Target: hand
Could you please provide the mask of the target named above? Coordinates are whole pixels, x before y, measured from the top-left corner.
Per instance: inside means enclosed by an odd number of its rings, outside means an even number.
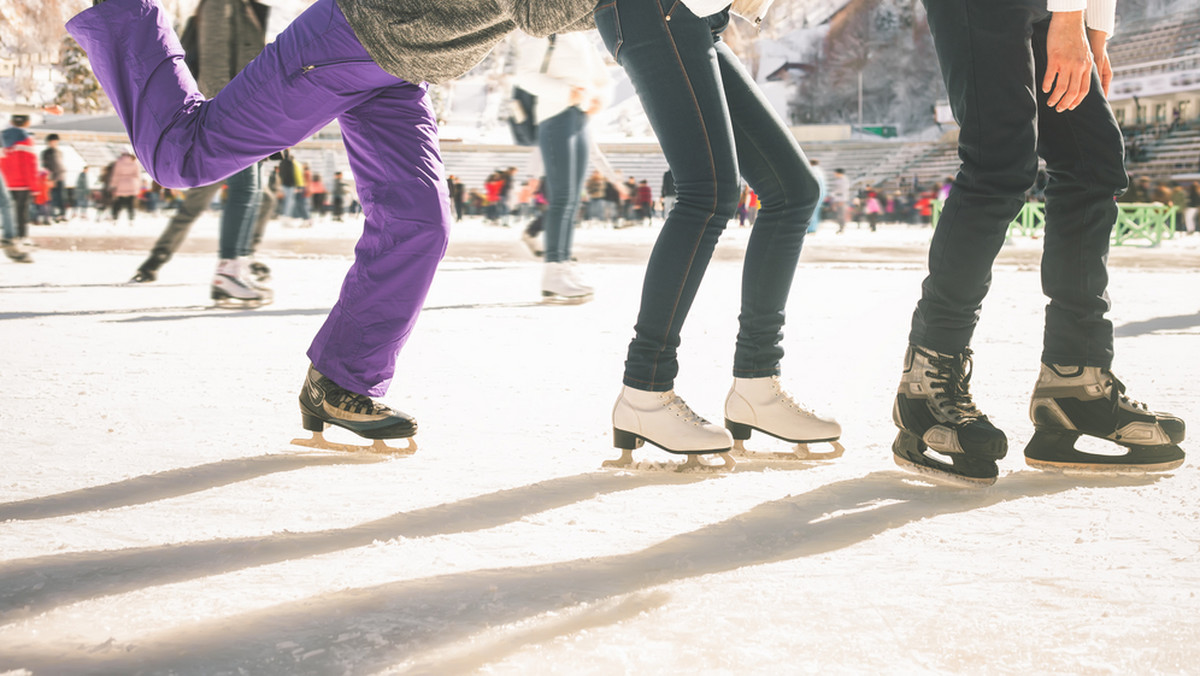
[[[1083,12],[1053,12],[1047,38],[1047,69],[1042,85],[1043,92],[1049,94],[1048,105],[1058,112],[1074,109],[1084,100],[1090,88],[1093,57],[1085,37]]]
[[[1106,98],[1109,94],[1113,73],[1106,46],[1108,35],[1103,31],[1088,29],[1087,36],[1091,52],[1097,69],[1104,94]]]
[[[581,87],[572,87],[568,102],[572,106],[577,106],[582,104],[586,95],[586,91]]]
[[[603,108],[601,100],[598,98],[594,98],[590,100],[590,101],[588,106],[586,110],[586,114],[590,116],[594,115],[600,112]]]

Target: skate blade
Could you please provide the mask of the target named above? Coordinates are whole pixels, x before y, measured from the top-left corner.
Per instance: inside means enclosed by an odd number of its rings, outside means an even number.
[[[383,439],[374,440],[371,445],[343,444],[329,441],[325,439],[322,432],[313,432],[311,439],[294,438],[290,443],[294,445],[322,450],[335,451],[351,453],[371,453],[387,455],[409,456],[414,454],[418,449],[415,438],[410,437],[405,439],[407,446],[398,448],[387,445]]]
[[[256,309],[271,303],[270,299],[238,299],[229,297],[223,298],[214,298],[213,307],[217,309]]]
[[[948,487],[977,489],[989,487],[995,483],[996,478],[981,478],[969,477],[913,462],[898,455],[893,454],[893,459],[896,465],[902,469],[932,483]]]
[[[1136,475],[1174,470],[1183,465],[1185,459],[1181,459],[1159,463],[1137,464],[1096,463],[1080,462],[1058,462],[1034,459],[1026,457],[1026,463],[1029,467],[1040,470],[1068,475],[1103,476],[1126,475]]]
[[[808,443],[799,442],[794,445],[792,451],[786,452],[757,451],[746,449],[743,440],[735,440],[733,449],[731,453],[734,457],[748,459],[776,461],[825,461],[839,458],[844,455],[845,449],[837,440],[814,442],[809,443],[828,443],[832,446],[832,451],[816,452],[811,450]]]
[[[581,296],[562,296],[543,291],[542,304],[549,305],[578,305],[593,301],[593,294],[589,294]]]
[[[729,452],[724,452],[708,454],[687,454],[685,462],[660,461],[662,462],[637,461],[632,457],[633,449],[621,449],[622,454],[619,459],[603,461],[602,468],[617,469],[626,471],[690,473],[692,472],[722,474],[733,471],[737,463]],[[712,455],[719,459],[721,463],[711,463],[703,461],[701,456]]]

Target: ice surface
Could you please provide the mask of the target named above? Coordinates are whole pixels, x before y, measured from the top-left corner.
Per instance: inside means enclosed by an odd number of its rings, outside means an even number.
[[[43,245],[33,266],[0,261],[0,339],[4,393],[0,410],[0,672],[237,674],[1006,673],[1188,673],[1200,660],[1200,486],[1194,458],[1167,476],[1093,479],[1047,474],[1025,468],[1019,451],[1032,433],[1026,409],[1039,358],[1042,310],[1037,241],[1019,240],[1003,250],[975,341],[975,399],[1011,439],[998,484],[981,492],[932,487],[896,470],[890,457],[892,401],[929,231],[899,227],[819,233],[808,240],[789,308],[783,379],[798,399],[842,422],[846,454],[835,462],[765,466],[718,477],[601,471],[612,450],[610,421],[653,229],[582,229],[576,239],[581,269],[598,290],[594,303],[564,307],[539,304],[540,265],[525,254],[516,230],[462,222],[385,401],[420,419],[419,453],[395,459],[311,452],[286,443],[301,432],[296,397],[307,365],[304,352],[336,296],[357,226],[323,223],[308,231],[272,225],[261,257],[274,268],[275,304],[251,312],[208,308],[212,253],[181,253],[151,285],[124,286],[165,219],[144,218],[134,226],[75,222],[33,231]],[[1200,236],[1113,251],[1111,289],[1119,374],[1133,396],[1199,425]],[[701,415],[719,420],[732,361],[744,229],[729,229],[684,329],[678,390]],[[190,251],[213,251],[212,216],[196,226]],[[755,436],[756,449],[784,451],[766,436]]]

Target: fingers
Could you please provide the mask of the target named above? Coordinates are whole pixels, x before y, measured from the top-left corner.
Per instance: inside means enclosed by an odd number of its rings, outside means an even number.
[[[1058,112],[1075,109],[1086,97],[1091,87],[1091,63],[1089,59],[1082,62],[1063,63],[1060,59],[1048,64],[1046,76],[1042,82],[1043,91],[1049,94],[1047,104]]]

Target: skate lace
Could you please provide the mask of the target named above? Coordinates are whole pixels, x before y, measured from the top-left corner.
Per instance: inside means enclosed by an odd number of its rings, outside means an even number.
[[[972,350],[965,347],[961,355],[945,356],[934,353],[924,353],[936,371],[926,371],[925,375],[931,379],[930,388],[936,390],[935,398],[942,408],[955,415],[959,422],[965,423],[974,421],[985,417],[976,406],[969,391],[969,386],[973,370]]]
[[[1117,412],[1122,404],[1131,409],[1145,411],[1149,410],[1146,404],[1131,398],[1126,395],[1126,386],[1120,381],[1110,372],[1104,371],[1105,375],[1110,379],[1104,385],[1110,389],[1110,400],[1114,414]]]
[[[782,385],[777,377],[773,377],[773,387],[780,400],[786,405],[801,413],[811,413],[811,409],[805,404],[796,400],[792,396]]]
[[[677,416],[682,418],[687,422],[693,425],[700,426],[710,424],[707,420],[695,413],[686,402],[672,391],[662,393],[662,398],[666,408]]]
[[[338,388],[338,390],[327,394],[327,399],[334,407],[347,412],[357,414],[387,414],[391,412],[389,408],[373,400],[369,397]]]

